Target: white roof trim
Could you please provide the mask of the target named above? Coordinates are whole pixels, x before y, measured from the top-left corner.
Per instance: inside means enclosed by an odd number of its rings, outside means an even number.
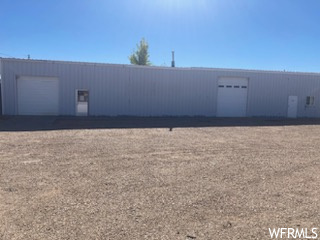
[[[115,64],[107,63],[87,62],[73,61],[51,60],[31,59],[9,58],[4,58],[0,57],[0,60],[11,61],[34,62],[47,63],[51,63],[56,64],[54,63],[67,64],[75,64],[95,66],[111,66],[120,67],[137,68],[154,69],[163,70],[161,69],[170,70],[195,70],[214,71],[218,71],[239,72],[243,72],[266,73],[275,73],[280,74],[278,73],[287,74],[310,75],[319,75],[320,77],[320,72],[300,72],[290,71],[268,70],[262,70],[250,69],[216,68],[194,67],[176,67],[150,66],[144,66],[125,64]]]

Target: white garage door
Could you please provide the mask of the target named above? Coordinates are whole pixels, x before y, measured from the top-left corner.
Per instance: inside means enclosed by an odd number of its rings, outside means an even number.
[[[57,78],[49,77],[23,77],[25,76],[17,78],[18,115],[58,115],[59,111],[59,82]]]
[[[218,88],[217,111],[217,116],[222,117],[246,117],[247,105],[248,79],[244,78],[220,78],[218,82]]]

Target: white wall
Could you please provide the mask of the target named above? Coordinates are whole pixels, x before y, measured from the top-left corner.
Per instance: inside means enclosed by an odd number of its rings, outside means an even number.
[[[2,59],[4,97],[5,115],[17,115],[16,76],[41,76],[58,77],[60,82],[59,89],[60,93],[59,110],[60,115],[75,115],[75,89],[89,89],[89,115],[98,115],[112,116],[123,115],[146,116],[216,116],[218,78],[223,77],[242,77],[249,78],[247,116],[274,116],[285,117],[287,113],[287,103],[289,94],[299,96],[298,117],[320,117],[320,74],[237,70],[219,69],[208,69],[139,67],[128,65],[121,65],[65,62],[10,59]],[[315,107],[305,108],[305,98],[310,95],[315,96]]]

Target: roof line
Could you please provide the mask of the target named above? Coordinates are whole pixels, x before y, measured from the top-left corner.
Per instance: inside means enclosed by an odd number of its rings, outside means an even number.
[[[37,62],[52,63],[73,64],[90,65],[97,66],[95,65],[102,66],[114,66],[121,67],[140,68],[159,69],[159,70],[163,69],[170,70],[196,70],[217,71],[230,71],[251,72],[257,72],[272,73],[293,74],[301,74],[316,75],[320,75],[320,72],[308,72],[290,71],[270,70],[248,69],[226,68],[219,68],[197,67],[178,67],[154,66],[144,66],[140,65],[120,64],[111,63],[91,62],[72,61],[54,60],[34,59],[12,58],[8,58],[0,57],[0,60],[18,61],[29,62]]]

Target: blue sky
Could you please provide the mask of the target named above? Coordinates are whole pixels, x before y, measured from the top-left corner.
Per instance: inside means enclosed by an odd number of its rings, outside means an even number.
[[[170,65],[172,49],[176,51],[176,65],[182,67],[209,67],[307,71],[320,72],[320,1],[314,0],[155,0],[0,0],[0,52],[2,57],[10,56],[24,58],[30,53],[31,58],[42,59],[67,60],[115,63],[129,63],[128,57],[143,36],[150,44],[150,60],[155,65]]]

